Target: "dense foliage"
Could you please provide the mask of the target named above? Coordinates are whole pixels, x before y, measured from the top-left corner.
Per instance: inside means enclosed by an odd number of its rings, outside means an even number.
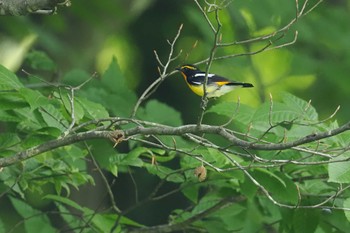
[[[82,4],[78,2],[54,16],[32,16],[24,19],[8,18],[0,25],[8,35],[0,40],[0,171],[0,232],[206,232],[346,232],[350,227],[350,137],[349,108],[343,108],[346,103],[348,67],[341,62],[340,56],[349,57],[347,42],[344,38],[350,31],[344,29],[347,13],[341,6],[347,3],[326,3],[289,1],[283,6],[272,1],[220,1],[220,10],[201,1],[176,1],[166,4],[162,1],[135,1],[115,3],[105,1]],[[205,58],[210,64],[210,70],[231,78],[255,83],[254,89],[236,91],[209,102],[204,112],[203,122],[197,122],[202,110],[199,98],[189,91],[179,74],[172,70],[183,62],[199,63],[205,69]],[[82,25],[81,37],[68,27],[78,28]],[[38,22],[44,19],[47,29],[41,29]],[[295,16],[305,6],[306,15]],[[211,26],[221,33],[216,35]],[[220,46],[233,41],[238,43]],[[253,37],[257,40],[243,42]],[[114,17],[119,20],[112,25]],[[57,35],[64,32],[63,38]]]

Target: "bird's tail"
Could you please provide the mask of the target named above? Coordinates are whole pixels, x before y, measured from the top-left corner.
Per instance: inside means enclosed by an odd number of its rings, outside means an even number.
[[[253,84],[249,83],[242,83],[242,87],[247,88],[254,87]]]

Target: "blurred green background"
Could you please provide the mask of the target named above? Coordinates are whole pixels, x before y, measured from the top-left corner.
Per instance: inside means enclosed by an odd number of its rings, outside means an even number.
[[[24,17],[1,17],[0,26],[0,63],[12,70],[25,82],[27,77],[23,69],[48,81],[57,82],[68,73],[79,69],[92,75],[96,71],[100,74],[104,72],[115,56],[127,79],[128,85],[140,95],[158,76],[157,62],[152,51],[156,49],[163,62],[167,58],[170,48],[166,40],[172,40],[181,24],[184,25],[174,52],[184,51],[179,58],[171,64],[169,71],[181,64],[202,61],[208,57],[212,45],[213,35],[205,20],[193,1],[185,0],[129,0],[109,1],[105,0],[95,1],[73,0],[71,7],[58,9],[57,15],[31,15]],[[269,92],[276,100],[281,92],[290,92],[303,99],[310,100],[320,114],[320,119],[328,118],[340,104],[341,108],[336,117],[341,124],[349,120],[350,110],[348,100],[350,81],[349,75],[350,71],[350,0],[334,0],[324,2],[290,28],[285,37],[278,41],[276,45],[293,41],[295,29],[299,32],[297,41],[293,45],[279,49],[267,51],[253,56],[243,56],[213,62],[211,71],[234,80],[254,83],[255,88],[233,92],[215,101],[237,100],[239,96],[242,103],[256,107],[264,101],[269,101]],[[272,32],[289,23],[295,16],[295,0],[284,0],[282,4],[274,0],[234,0],[226,10],[220,11],[220,18],[223,25],[222,32],[222,42],[240,41]],[[180,74],[175,74],[164,81],[157,91],[152,97],[173,107],[181,113],[184,123],[193,123],[197,120],[200,98],[191,93]],[[224,55],[255,51],[264,46],[264,42],[240,45],[219,49],[216,55]],[[46,56],[36,51],[44,52],[53,62],[50,69],[41,69],[41,64],[37,64],[37,69],[33,69],[33,64],[29,66],[32,56]],[[128,188],[118,191],[127,196]],[[130,182],[129,178],[125,178],[122,185]],[[144,218],[149,214],[137,213]],[[92,204],[99,205],[87,197]],[[309,7],[317,1],[310,1]]]
[[[60,79],[67,72],[76,69],[82,69],[90,73],[97,72],[102,73],[110,63],[112,55],[116,57],[131,87],[142,93],[149,84],[158,77],[157,63],[152,50],[157,50],[161,58],[165,60],[169,51],[167,39],[172,40],[181,24],[185,24],[175,50],[183,50],[182,56],[171,65],[171,69],[183,63],[194,63],[207,58],[212,44],[212,34],[201,13],[193,1],[184,0],[172,1],[149,0],[99,1],[74,0],[71,7],[58,9],[58,14],[50,16],[46,15],[32,15],[25,17],[2,17],[0,24],[0,63],[13,70],[17,71],[20,76],[25,77],[24,73],[19,71],[25,66],[29,53],[34,50],[44,51],[56,63],[55,74],[44,74],[47,79]],[[213,62],[212,71],[235,80],[251,82],[257,87],[253,90],[236,92],[224,97],[235,101],[239,95],[243,103],[256,106],[266,99],[270,92],[276,99],[281,91],[291,92],[307,100],[311,99],[323,118],[330,115],[338,105],[342,106],[338,116],[339,122],[345,122],[350,112],[348,106],[350,47],[350,26],[349,1],[339,0],[337,1],[325,1],[305,17],[301,18],[277,44],[292,41],[296,29],[299,33],[298,39],[294,45],[252,56],[246,56]],[[278,5],[274,0],[255,1],[235,0],[226,10],[219,12],[223,24],[222,33],[223,42],[239,41],[271,32],[287,24],[295,15],[295,2],[291,0]],[[181,112],[185,123],[194,121],[197,111],[193,106],[198,106],[199,98],[191,94],[179,74],[166,80],[153,97],[174,107]],[[218,56],[256,50],[262,47],[262,42],[240,46],[235,46],[217,50]],[[310,1],[309,7],[317,1]],[[197,46],[192,48],[197,40]]]

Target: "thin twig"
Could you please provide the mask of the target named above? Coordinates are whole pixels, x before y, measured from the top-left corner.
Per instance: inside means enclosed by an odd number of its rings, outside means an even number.
[[[214,34],[214,42],[209,55],[208,62],[207,60],[206,73],[204,78],[203,89],[203,93],[204,93],[201,100],[199,118],[198,116],[197,124],[199,127],[202,123],[204,115],[207,105],[208,101],[207,92],[208,74],[213,60],[214,59],[218,43],[220,43],[220,34],[222,25],[220,21],[219,14],[219,9],[215,9],[215,16],[217,24],[217,27]]]
[[[171,63],[172,62],[178,58],[182,52],[182,50],[175,56],[173,56],[174,50],[175,45],[181,33],[182,27],[183,29],[183,24],[181,24],[172,42],[168,41],[170,40],[167,41],[170,46],[170,49],[168,57],[166,63],[164,64],[159,57],[155,49],[154,52],[156,59],[158,63],[162,68],[162,70],[160,73],[160,77],[159,77],[150,85],[147,88],[142,94],[135,105],[131,114],[131,118],[135,118],[137,111],[143,101],[144,102],[151,95],[155,92],[163,81],[168,77],[177,72],[175,71],[171,71],[173,72],[168,73],[168,68]]]
[[[205,124],[197,125],[185,125],[177,127],[163,126],[157,126],[144,128],[138,126],[124,130],[110,131],[91,131],[83,132],[49,141],[43,144],[30,148],[8,157],[0,158],[0,167],[4,167],[28,159],[41,153],[74,143],[91,139],[102,138],[111,140],[118,135],[123,134],[125,139],[137,135],[161,135],[182,136],[188,134],[194,134],[198,133],[213,134],[220,137],[233,145],[247,149],[262,150],[283,150],[288,149],[334,136],[350,130],[350,122],[349,122],[335,129],[329,130],[324,132],[320,132],[307,135],[299,139],[293,141],[277,143],[261,143],[245,141],[237,137],[228,130],[220,126],[204,125]]]

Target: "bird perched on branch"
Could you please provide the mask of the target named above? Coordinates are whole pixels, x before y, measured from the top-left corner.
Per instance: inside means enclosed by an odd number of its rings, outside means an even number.
[[[218,97],[227,93],[237,88],[242,87],[246,88],[249,87],[253,87],[253,85],[249,83],[245,83],[241,82],[233,81],[215,74],[211,74],[209,73],[207,77],[206,93],[208,98]],[[200,96],[204,96],[204,91],[203,86],[205,79],[206,72],[200,71],[196,66],[187,64],[181,66],[175,69],[180,71],[189,87],[194,93]]]

